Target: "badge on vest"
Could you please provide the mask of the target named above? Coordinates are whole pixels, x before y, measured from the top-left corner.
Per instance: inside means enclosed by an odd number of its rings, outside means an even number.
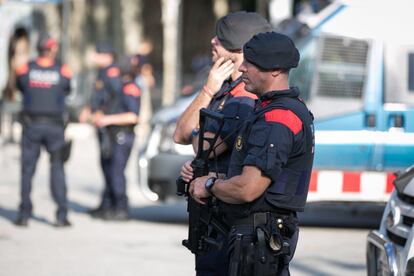
[[[235,146],[235,148],[238,152],[239,151],[242,149],[242,136],[238,135],[236,139]]]

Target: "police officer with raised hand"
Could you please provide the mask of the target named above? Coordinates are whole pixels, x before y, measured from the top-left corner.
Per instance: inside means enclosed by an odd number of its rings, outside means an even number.
[[[203,88],[190,105],[179,118],[174,135],[174,142],[182,144],[192,144],[197,151],[199,128],[199,112],[202,107],[221,113],[234,120],[226,120],[219,134],[218,143],[222,145],[217,148],[215,154],[218,158],[212,158],[209,162],[210,172],[225,175],[228,169],[231,151],[231,147],[234,142],[235,136],[234,129],[237,129],[253,110],[254,102],[257,98],[255,95],[245,90],[241,77],[241,72],[238,71],[240,65],[243,61],[242,46],[255,34],[272,30],[269,23],[257,13],[245,12],[235,12],[227,15],[218,20],[216,27],[216,36],[211,40],[213,65],[211,69],[207,80]],[[210,249],[205,255],[196,255],[196,267],[197,275],[227,275],[227,260],[225,256],[225,250]],[[218,132],[218,124],[210,119],[205,126],[205,136],[211,136]],[[193,170],[188,161],[182,168],[181,175],[186,182],[191,181]],[[218,239],[225,239],[219,235]]]
[[[32,213],[32,204],[30,197],[33,177],[42,146],[45,147],[50,156],[51,170],[51,189],[53,198],[58,206],[55,227],[66,227],[71,225],[67,218],[67,191],[64,170],[62,152],[64,145],[64,121],[65,97],[70,91],[71,71],[68,66],[57,61],[56,57],[58,50],[58,42],[46,34],[41,34],[37,46],[39,57],[35,60],[16,69],[18,89],[23,93],[23,102],[22,117],[23,129],[21,145],[21,160],[22,164],[21,177],[21,202],[18,216],[14,224],[20,226],[27,226]]]
[[[117,93],[106,106],[105,112],[96,114],[93,120],[95,125],[100,128],[104,127],[108,130],[110,141],[111,153],[109,157],[104,160],[106,170],[108,167],[109,181],[109,186],[107,187],[111,200],[109,209],[102,218],[110,220],[127,220],[129,216],[128,213],[128,200],[126,192],[126,179],[124,171],[131,152],[135,137],[134,128],[137,123],[140,109],[140,100],[141,90],[135,82],[135,69],[133,65],[133,57],[124,57],[121,61],[120,66],[123,84],[121,93]]]
[[[122,79],[120,69],[115,63],[115,53],[113,47],[107,43],[102,43],[97,45],[93,58],[94,63],[98,69],[97,75],[89,104],[84,107],[79,116],[79,120],[82,124],[87,122],[92,123],[96,121],[95,117],[100,117],[107,111],[111,103],[121,95],[122,85]],[[97,131],[100,153],[100,163],[104,177],[105,185],[101,198],[101,202],[98,207],[89,211],[91,216],[97,218],[106,218],[110,216],[112,212],[114,204],[114,196],[111,183],[112,179],[111,170],[112,144],[110,134],[106,126],[97,127]]]
[[[291,39],[281,33],[267,32],[255,36],[243,47],[244,61],[239,68],[246,89],[259,97],[254,113],[246,122],[237,136],[232,153],[227,179],[218,179],[207,176],[198,178],[191,183],[190,193],[200,204],[204,204],[204,199],[212,195],[221,200],[220,208],[225,220],[231,227],[228,250],[230,263],[229,275],[289,275],[289,263],[294,254],[298,238],[298,229],[296,213],[304,210],[313,163],[314,149],[313,116],[299,96],[298,88],[288,86],[289,69],[297,67],[300,55]]]

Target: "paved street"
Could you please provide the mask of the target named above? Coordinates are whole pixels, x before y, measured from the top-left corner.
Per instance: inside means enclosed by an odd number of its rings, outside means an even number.
[[[18,276],[22,275],[43,276],[68,275],[173,275],[182,276],[193,275],[193,257],[181,244],[181,240],[186,237],[187,231],[185,221],[186,216],[184,203],[173,203],[158,205],[149,202],[142,197],[138,189],[136,169],[137,149],[135,148],[127,169],[128,183],[128,194],[130,199],[132,219],[127,222],[108,222],[92,219],[86,214],[87,209],[97,206],[102,185],[102,179],[98,164],[97,146],[93,130],[86,126],[75,125],[68,133],[74,137],[72,157],[66,166],[66,172],[69,190],[71,229],[57,229],[53,227],[55,207],[50,195],[48,180],[49,170],[47,155],[42,154],[33,183],[34,218],[27,229],[17,228],[12,222],[16,215],[16,208],[19,202],[19,149],[17,145],[0,146],[0,276]],[[306,226],[301,228],[301,234],[296,256],[292,266],[292,275],[365,275],[365,241],[369,226],[374,224],[380,212],[369,210],[362,211],[348,207],[338,208],[333,214],[320,207],[311,207],[309,214],[302,218]],[[331,226],[322,228],[315,226],[321,224]]]

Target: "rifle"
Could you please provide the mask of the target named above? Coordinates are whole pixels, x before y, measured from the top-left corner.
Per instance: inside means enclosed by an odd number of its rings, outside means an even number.
[[[217,199],[213,196],[209,198],[206,205],[199,204],[188,193],[190,183],[185,182],[180,176],[176,181],[177,187],[177,195],[186,197],[188,202],[187,211],[189,214],[189,226],[188,239],[183,240],[182,244],[190,250],[194,254],[202,254],[208,252],[211,245],[221,249],[222,243],[217,241],[211,236],[212,230],[223,235],[227,235],[229,228],[225,223],[221,221],[217,214]],[[208,158],[213,150],[218,138],[220,132],[224,124],[224,115],[203,108],[200,111],[200,128],[197,154],[191,165],[194,172],[194,179],[209,174]],[[219,128],[214,137],[210,138],[205,137],[205,124],[206,118],[210,118],[219,122]],[[204,150],[204,141],[208,142],[209,146],[207,150]]]

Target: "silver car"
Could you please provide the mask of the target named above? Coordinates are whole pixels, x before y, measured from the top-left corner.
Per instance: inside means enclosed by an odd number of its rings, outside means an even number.
[[[414,165],[402,172],[397,173],[397,177],[394,182],[395,188],[385,208],[379,229],[369,233],[367,243],[367,263],[368,275],[414,275],[414,229],[413,225],[414,221]]]
[[[139,183],[141,190],[145,197],[152,201],[165,201],[175,197],[176,189],[175,179],[178,177],[181,167],[185,162],[194,158],[194,153],[191,145],[183,145],[175,144],[172,137],[176,126],[176,122],[181,114],[191,102],[194,99],[195,95],[180,98],[174,105],[162,109],[155,114],[151,121],[151,131],[147,143],[139,154],[138,170],[139,172]]]

